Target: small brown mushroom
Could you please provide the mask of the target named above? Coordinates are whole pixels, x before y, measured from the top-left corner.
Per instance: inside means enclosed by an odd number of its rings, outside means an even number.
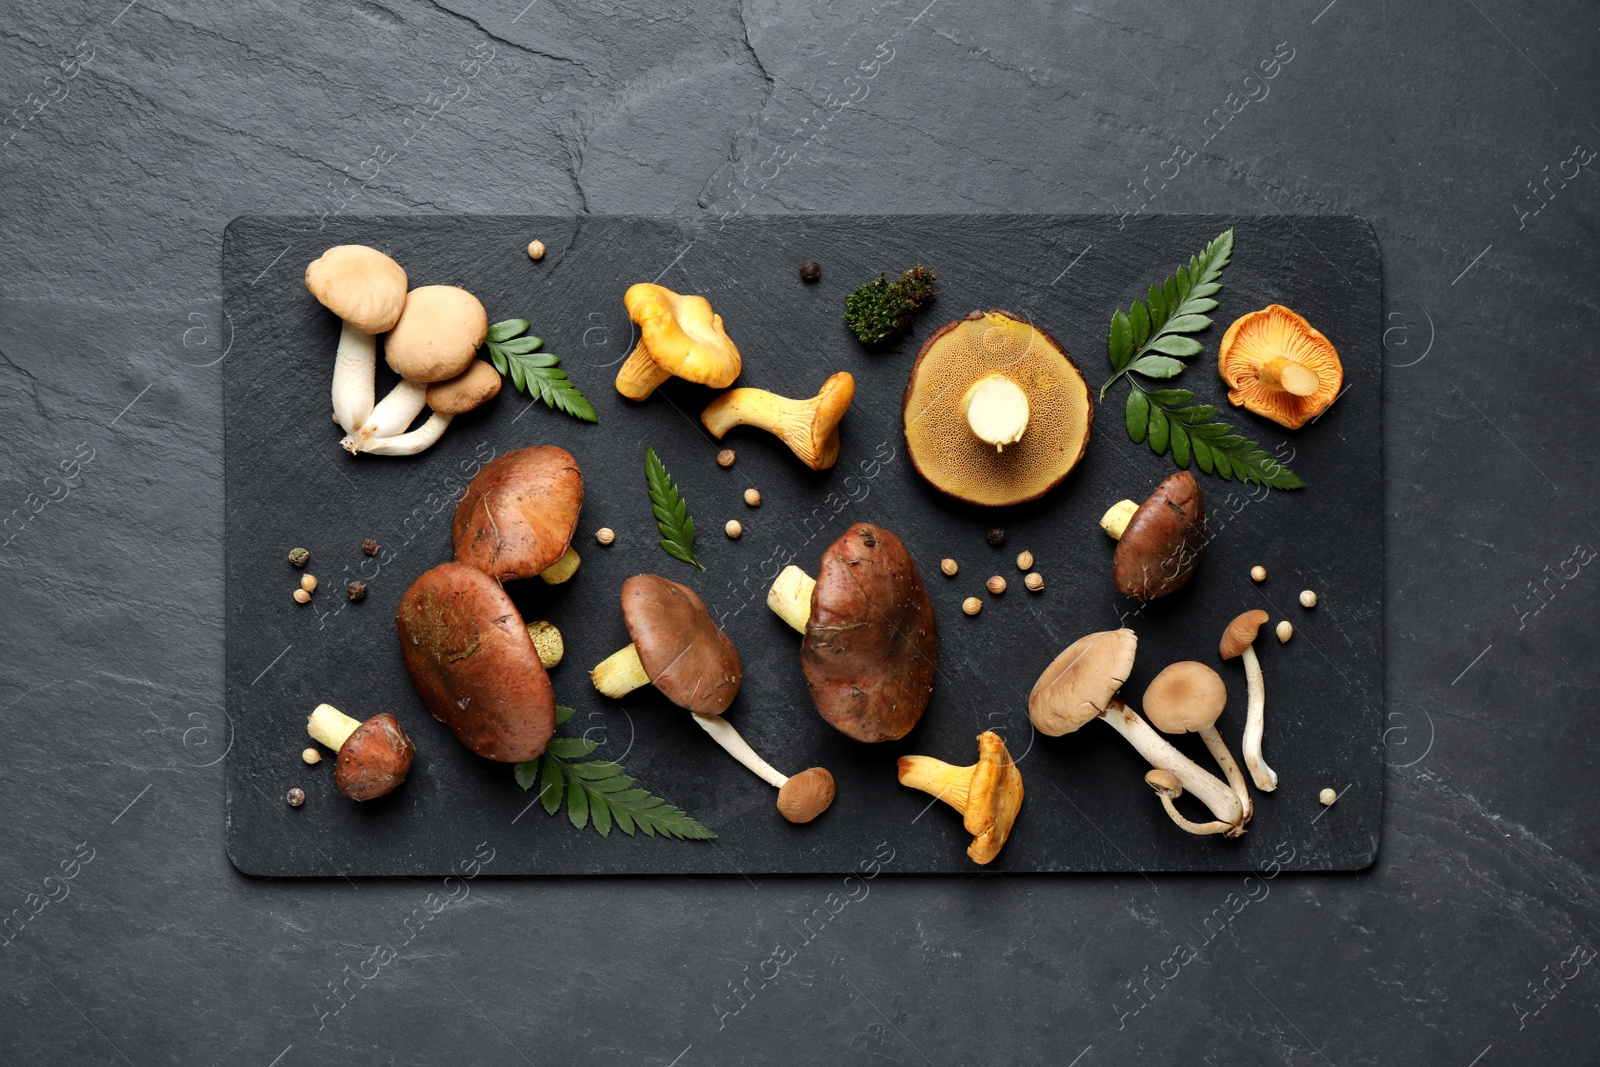
[[[734,427],[744,425],[768,431],[778,437],[806,466],[816,470],[830,469],[837,460],[840,447],[839,424],[853,401],[855,386],[853,375],[840,371],[828,378],[814,397],[802,400],[789,399],[761,389],[749,388],[732,389],[715,399],[702,413],[701,420],[713,437],[720,440]]]
[[[899,783],[927,793],[943,801],[963,815],[963,827],[974,838],[966,853],[976,864],[988,864],[996,858],[1009,837],[1024,798],[1023,779],[1002,739],[990,730],[977,736],[979,749],[978,762],[971,766],[957,767],[928,756],[905,756],[897,761]]]
[[[856,523],[824,553],[816,581],[792,564],[779,574],[768,593],[768,607],[804,635],[800,661],[815,705],[824,719],[849,737],[868,742],[901,739],[918,723],[932,694],[937,648],[934,609],[910,555],[900,538],[876,525]]]
[[[320,704],[307,719],[307,730],[311,737],[336,752],[335,785],[346,796],[357,801],[369,800],[389,793],[404,781],[412,765],[415,747],[396,719],[388,713],[381,713],[363,722],[346,715],[328,704]]]
[[[776,805],[783,818],[792,823],[801,824],[810,822],[831,806],[836,794],[836,784],[830,772],[821,767],[812,767],[793,776],[784,776],[758,755],[723,716],[694,714],[695,721],[731,755],[749,770],[779,790]]]
[[[563,448],[548,445],[520,449],[495,457],[474,476],[456,509],[451,529],[456,561],[474,566],[501,582],[539,575],[552,585],[565,580],[578,568],[579,558],[570,545],[583,500],[585,486],[575,458]]]
[[[451,379],[423,387],[423,401],[433,413],[420,427],[388,436],[382,436],[385,426],[379,422],[379,412],[375,410],[373,418],[361,431],[373,430],[369,436],[353,440],[346,446],[348,451],[389,456],[415,455],[425,450],[438,441],[455,416],[476,409],[494,398],[501,390],[502,378],[492,365],[475,359],[461,374]],[[381,410],[390,400],[386,397],[377,407]]]
[[[1260,628],[1269,620],[1268,612],[1254,608],[1238,616],[1230,622],[1220,642],[1219,651],[1224,661],[1241,657],[1246,675],[1248,696],[1247,719],[1242,742],[1243,759],[1257,788],[1270,793],[1277,788],[1278,776],[1264,761],[1261,748],[1264,731],[1264,678],[1253,645]]]
[[[1167,734],[1198,733],[1238,797],[1243,810],[1243,821],[1238,829],[1240,833],[1253,816],[1253,806],[1244,777],[1215,724],[1226,707],[1227,689],[1220,676],[1208,666],[1195,661],[1178,661],[1163,669],[1146,689],[1142,699],[1142,709],[1153,727]]]
[[[505,762],[524,762],[542,754],[555,728],[555,698],[546,672],[523,620],[499,582],[478,568],[450,561],[421,574],[402,597],[395,617],[405,665],[428,711],[448,725],[468,748],[484,758]]]
[[[1206,544],[1205,504],[1198,484],[1190,471],[1179,471],[1167,477],[1141,506],[1125,499],[1107,511],[1100,521],[1103,528],[1118,544],[1114,559],[1113,580],[1119,592],[1146,602],[1170,594],[1190,581]]]
[[[1177,810],[1172,801],[1181,796],[1183,791],[1180,783],[1169,771],[1153,769],[1145,774],[1145,782],[1156,792],[1173,822],[1186,832],[1198,835],[1226,834],[1233,828],[1227,823],[1217,820],[1201,824],[1191,822]]]

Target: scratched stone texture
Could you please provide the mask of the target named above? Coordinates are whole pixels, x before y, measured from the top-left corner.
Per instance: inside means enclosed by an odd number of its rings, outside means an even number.
[[[1600,670],[1586,639],[1600,623],[1592,407],[1600,176],[1591,8],[1487,1],[1407,6],[1352,0],[1214,5],[989,3],[635,5],[534,2],[184,3],[9,0],[0,11],[0,531],[0,893],[0,1062],[26,1064],[754,1063],[1113,1064],[1177,1058],[1224,1064],[1584,1063],[1600,998],[1592,713]],[[1357,213],[1373,222],[1384,259],[1386,781],[1378,861],[1358,875],[1293,875],[1293,857],[1245,875],[897,879],[892,843],[861,858],[876,878],[267,880],[237,874],[224,853],[221,369],[229,348],[218,275],[224,227],[238,215],[683,213],[822,212]],[[462,863],[493,872],[490,848],[463,841]]]

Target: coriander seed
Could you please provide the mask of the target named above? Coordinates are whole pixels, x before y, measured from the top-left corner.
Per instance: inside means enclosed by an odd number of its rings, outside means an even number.
[[[1299,595],[1299,601],[1302,606],[1309,609],[1317,606],[1318,600],[1317,594],[1313,591],[1308,589],[1303,591]]]
[[[311,596],[305,589],[295,589],[293,592],[293,599],[298,603],[303,605],[309,603]]]
[[[614,530],[608,527],[602,527],[596,531],[595,537],[597,542],[602,545],[609,545],[614,542],[616,536]]]
[[[719,451],[716,458],[716,461],[720,467],[727,468],[732,466],[736,460],[736,454],[734,450],[725,448]]]
[[[364,554],[368,556],[373,556],[377,554],[379,550],[379,544],[376,540],[368,538],[364,540],[361,545],[361,549]]]
[[[729,520],[725,525],[725,533],[731,539],[737,539],[741,536],[743,531],[742,524],[737,520]]]
[[[291,564],[296,567],[301,567],[305,566],[309,558],[309,551],[301,547],[295,547],[288,553],[288,559]]]
[[[316,590],[318,582],[315,576],[309,573],[302,576],[300,583],[302,589],[309,594]]]
[[[941,572],[945,575],[951,577],[955,576],[959,570],[959,564],[954,558],[946,558],[941,560],[940,567]]]
[[[286,800],[289,806],[297,808],[305,804],[306,796],[302,788],[296,787],[289,790],[286,795]]]
[[[323,758],[319,750],[313,747],[306,747],[301,754],[302,761],[308,765],[314,765],[320,763]]]
[[[365,598],[367,587],[365,582],[361,580],[353,580],[347,584],[347,595],[350,601],[359,601]]]
[[[1287,620],[1283,620],[1276,626],[1276,635],[1281,643],[1287,643],[1293,635],[1294,630],[1292,624]]]
[[[1016,564],[1019,570],[1026,571],[1031,570],[1034,565],[1035,560],[1033,554],[1026,550],[1019,554],[1016,560]]]
[[[975,597],[968,597],[963,603],[962,608],[965,613],[970,616],[976,616],[982,609],[983,603],[979,598]]]
[[[537,261],[542,259],[546,253],[546,246],[541,240],[533,240],[527,247],[527,253],[530,259]]]
[[[1002,527],[992,527],[987,530],[986,536],[986,540],[988,544],[994,547],[1000,547],[1005,543],[1006,537],[1006,533]]]
[[[1045,582],[1043,576],[1037,572],[1029,572],[1023,581],[1027,589],[1032,592],[1039,592],[1044,588]]]
[[[744,502],[751,507],[759,506],[762,498],[760,492],[754,488],[748,488],[743,495]]]
[[[1258,583],[1265,581],[1267,574],[1266,569],[1260,565],[1256,565],[1251,568],[1250,573],[1252,580]]]
[[[1331,807],[1338,799],[1338,794],[1333,788],[1325,788],[1320,791],[1319,798],[1320,803],[1326,807]]]
[[[821,275],[821,266],[816,260],[806,260],[801,263],[799,269],[800,277],[804,282],[811,283],[818,281]]]
[[[994,575],[986,583],[986,587],[991,594],[998,595],[1002,594],[1006,591],[1007,585],[1006,581],[1002,576]]]

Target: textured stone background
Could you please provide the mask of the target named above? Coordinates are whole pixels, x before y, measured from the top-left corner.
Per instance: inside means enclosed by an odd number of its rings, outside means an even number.
[[[1585,637],[1599,625],[1591,404],[1600,167],[1593,9],[1571,2],[1531,11],[1503,1],[1075,5],[960,3],[657,5],[530,3],[9,2],[0,11],[0,339],[0,579],[0,913],[14,916],[0,953],[0,1062],[87,1064],[586,1062],[661,1064],[804,1062],[1117,1064],[1178,1058],[1225,1064],[1583,1062],[1600,1000],[1591,716],[1600,670]],[[1386,269],[1389,729],[1384,845],[1376,866],[1357,876],[873,880],[869,896],[799,930],[840,886],[830,879],[408,882],[265,882],[238,876],[222,852],[220,433],[218,250],[225,223],[239,213],[1137,210],[1134,182],[1147,187],[1151,211],[1361,212],[1378,227]],[[769,982],[755,977],[781,939],[800,948]]]

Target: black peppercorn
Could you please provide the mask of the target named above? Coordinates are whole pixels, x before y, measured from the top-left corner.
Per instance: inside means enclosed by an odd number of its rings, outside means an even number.
[[[821,271],[820,264],[814,260],[807,260],[801,263],[799,270],[801,279],[805,282],[810,283],[820,280]]]
[[[301,788],[295,787],[287,791],[286,798],[286,802],[292,807],[298,808],[304,804],[306,797],[305,793]]]
[[[361,547],[363,553],[369,556],[377,555],[379,549],[379,545],[377,541],[369,538],[363,541]]]
[[[364,598],[366,594],[366,585],[364,581],[358,580],[353,580],[347,586],[347,595],[351,601],[358,601]]]
[[[1006,538],[1006,534],[1003,528],[999,527],[990,527],[986,534],[986,539],[988,544],[995,547],[1001,547],[1005,542]]]

